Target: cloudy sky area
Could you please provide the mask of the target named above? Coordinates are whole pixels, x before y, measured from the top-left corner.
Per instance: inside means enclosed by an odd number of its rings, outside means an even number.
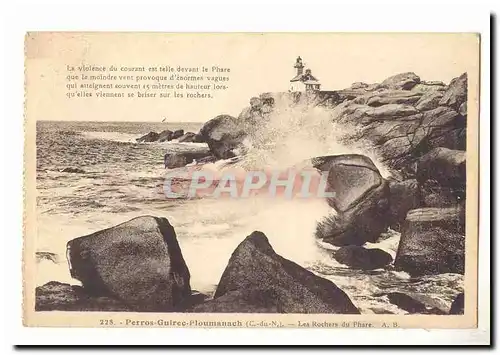
[[[348,87],[354,82],[361,81],[369,83],[380,82],[387,77],[398,73],[410,71],[414,72],[424,80],[438,80],[447,83],[453,78],[467,71],[477,70],[477,56],[478,40],[473,34],[340,34],[181,34],[173,35],[154,33],[37,33],[26,36],[26,82],[28,115],[35,115],[37,120],[136,121],[160,121],[165,116],[170,122],[189,121],[206,121],[221,113],[236,115],[248,104],[250,98],[264,92],[287,91],[290,79],[295,75],[294,63],[297,56],[301,56],[305,64],[320,81],[324,90],[334,90]],[[186,67],[215,66],[231,68],[230,78],[228,91],[214,93],[215,99],[168,99],[88,98],[66,98],[66,65],[78,66],[83,63],[94,65],[137,66],[180,65]]]

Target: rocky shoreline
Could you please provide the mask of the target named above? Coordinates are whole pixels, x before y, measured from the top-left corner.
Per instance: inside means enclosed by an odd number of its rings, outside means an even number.
[[[255,132],[265,130],[269,117],[284,104],[291,110],[319,107],[332,113],[332,123],[353,125],[358,128],[344,139],[352,141],[361,140],[369,141],[375,152],[390,169],[390,176],[384,178],[371,158],[358,154],[329,155],[311,158],[309,163],[322,174],[328,174],[328,187],[337,193],[326,200],[333,213],[318,223],[314,237],[337,248],[331,257],[353,269],[369,270],[389,268],[416,276],[450,273],[465,274],[466,131],[467,111],[467,74],[454,79],[448,84],[424,81],[413,73],[402,73],[389,78],[378,84],[355,83],[349,88],[337,91],[312,93],[267,93],[251,99],[250,104],[238,117],[220,115],[207,122],[198,133],[179,131],[151,132],[137,139],[138,142],[160,142],[173,140],[208,144],[208,149],[198,152],[167,154],[164,158],[166,168],[173,169],[193,163],[197,164],[244,156],[249,142],[260,138]],[[114,227],[72,240],[67,244],[71,275],[83,285],[73,286],[52,281],[36,289],[36,309],[40,311],[56,310],[185,312],[320,313],[359,314],[359,310],[346,293],[333,283],[276,254],[263,232],[254,231],[235,249],[213,295],[205,295],[192,291],[189,283],[190,275],[179,247],[174,229],[166,218],[141,216]],[[449,310],[432,303],[424,295],[392,292],[380,295],[410,314],[464,314],[464,293],[459,293]],[[388,228],[400,232],[401,237],[395,258],[381,250],[366,248],[366,243],[375,243]]]

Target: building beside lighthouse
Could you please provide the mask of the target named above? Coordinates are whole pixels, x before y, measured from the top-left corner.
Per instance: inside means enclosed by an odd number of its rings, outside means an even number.
[[[290,87],[289,92],[299,92],[304,91],[306,92],[319,91],[321,85],[317,78],[312,75],[312,71],[309,69],[304,70],[304,65],[300,56],[296,60],[294,67],[296,70],[296,74],[290,81]]]

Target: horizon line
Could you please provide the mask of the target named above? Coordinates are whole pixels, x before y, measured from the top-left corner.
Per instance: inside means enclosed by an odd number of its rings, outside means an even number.
[[[125,120],[121,121],[117,120],[112,121],[100,120],[52,120],[38,119],[34,122],[91,122],[112,123],[122,122],[133,123],[160,123],[164,124],[173,123],[204,123],[207,121],[174,121],[166,122],[168,121],[163,122],[159,121],[143,121]]]

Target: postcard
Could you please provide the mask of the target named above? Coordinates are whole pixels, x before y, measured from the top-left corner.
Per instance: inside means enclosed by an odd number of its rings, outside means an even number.
[[[474,33],[158,33],[120,32],[30,32],[25,35],[25,130],[23,304],[24,324],[30,327],[259,328],[477,328],[478,306],[478,217],[479,35]]]

